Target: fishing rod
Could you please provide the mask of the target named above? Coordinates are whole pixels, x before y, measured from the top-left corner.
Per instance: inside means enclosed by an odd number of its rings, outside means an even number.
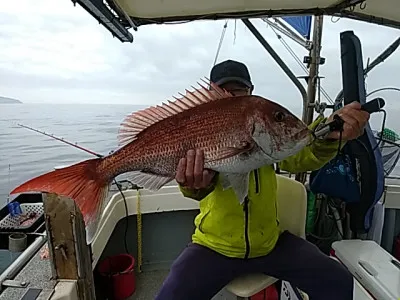
[[[60,141],[78,149],[86,152],[95,156],[100,157],[98,158],[103,158],[104,156],[88,149],[73,143],[66,140],[64,138],[58,137],[52,134],[49,134],[43,131],[18,123],[17,125],[24,128],[31,130],[38,133],[42,134],[58,141]],[[122,190],[120,189],[120,185],[116,179],[114,177],[114,182],[118,188],[121,193],[122,193]],[[129,182],[133,185],[130,181],[127,182]],[[112,153],[112,152],[113,151],[109,152]],[[119,181],[122,182],[124,181]]]
[[[104,157],[103,155],[96,153],[88,149],[81,146],[79,146],[76,142],[75,144],[64,139],[65,138],[60,138],[51,134],[49,134],[45,132],[28,126],[18,123],[16,124],[19,126],[27,129],[44,135],[49,137],[67,144],[71,146],[86,152],[90,154],[94,155],[100,158]]]

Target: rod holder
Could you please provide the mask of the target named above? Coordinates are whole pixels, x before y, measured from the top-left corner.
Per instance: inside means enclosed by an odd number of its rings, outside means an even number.
[[[14,252],[23,252],[27,247],[27,235],[24,233],[16,232],[18,233],[13,233],[9,235],[9,251]]]

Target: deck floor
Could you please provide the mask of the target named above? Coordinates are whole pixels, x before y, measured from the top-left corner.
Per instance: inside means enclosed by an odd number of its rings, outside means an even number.
[[[153,300],[155,297],[169,271],[165,270],[163,271],[150,271],[144,272],[138,275],[137,280],[137,289],[135,293],[128,299],[131,300]],[[212,298],[212,300],[236,300],[236,297],[230,293],[222,289],[217,295]]]
[[[31,288],[41,289],[42,291],[37,299],[44,300],[48,300],[52,294],[56,281],[51,279],[51,271],[50,262],[48,259],[42,260],[40,257],[40,252],[39,250],[15,278],[15,280],[28,282],[28,286],[24,288],[6,288],[0,295],[0,300],[21,300],[26,292]],[[137,290],[128,300],[153,300],[155,297],[169,271],[167,270],[158,270],[156,271],[146,271],[137,275]],[[211,299],[214,300],[236,300],[235,296],[224,290]]]
[[[163,281],[167,275],[169,271],[164,270],[162,271],[149,271],[141,273],[137,277],[137,289],[135,293],[128,300],[147,300],[154,299],[158,291],[161,286]]]
[[[0,295],[0,300],[20,300],[24,295],[30,288],[34,288],[41,289],[42,291],[38,299],[43,300],[47,300],[50,296],[56,283],[57,282],[51,279],[51,266],[49,260],[42,260],[40,257],[40,251],[34,255],[31,259],[14,279],[14,280],[23,281],[29,284],[24,288],[17,288],[7,287]]]

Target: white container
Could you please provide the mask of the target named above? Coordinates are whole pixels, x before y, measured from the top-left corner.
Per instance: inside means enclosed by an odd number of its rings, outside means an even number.
[[[400,299],[400,262],[397,260],[374,241],[368,240],[343,240],[332,243],[332,247],[335,252],[336,257],[346,266],[353,275],[376,299],[383,300],[396,300]]]

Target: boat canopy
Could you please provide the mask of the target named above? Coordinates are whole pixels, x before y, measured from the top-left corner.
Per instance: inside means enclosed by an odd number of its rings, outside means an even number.
[[[133,42],[132,36],[126,29],[131,28],[136,29],[144,25],[200,20],[213,20],[233,18],[248,18],[314,15],[328,15],[349,18],[396,28],[400,28],[400,6],[396,0],[269,0],[194,0],[71,0],[82,6],[111,32],[123,42]]]

